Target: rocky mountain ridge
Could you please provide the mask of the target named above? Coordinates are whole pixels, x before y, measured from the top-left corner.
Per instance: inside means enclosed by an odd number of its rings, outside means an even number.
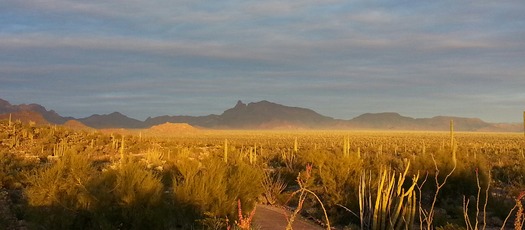
[[[414,118],[403,116],[395,112],[375,113],[366,113],[349,120],[337,119],[319,114],[311,109],[287,106],[267,101],[254,102],[246,104],[241,101],[237,102],[235,106],[226,110],[220,115],[211,114],[206,116],[166,116],[149,117],[143,121],[131,118],[118,112],[101,115],[96,114],[83,118],[62,117],[54,111],[37,104],[30,104],[12,105],[7,101],[0,99],[0,119],[4,119],[10,115],[15,119],[38,121],[38,123],[63,124],[70,120],[74,120],[90,127],[99,129],[108,128],[119,128],[136,129],[147,128],[166,123],[185,123],[197,127],[215,129],[339,129],[360,130],[364,129],[381,130],[448,130],[450,120],[454,120],[456,131],[486,131],[509,132],[520,132],[524,130],[522,124],[494,123],[489,123],[477,118],[469,118],[445,116],[437,116],[430,118]]]

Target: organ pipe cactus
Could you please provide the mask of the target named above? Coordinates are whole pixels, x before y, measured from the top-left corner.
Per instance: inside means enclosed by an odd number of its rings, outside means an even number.
[[[377,191],[374,204],[372,205],[370,178],[364,172],[361,178],[359,194],[361,225],[361,229],[396,229],[413,229],[413,225],[417,208],[417,204],[416,193],[414,189],[420,174],[415,175],[412,180],[412,184],[406,190],[403,186],[410,164],[408,164],[404,172],[399,174],[396,179],[396,174],[390,170],[385,169],[381,170]]]
[[[224,141],[224,162],[227,163],[228,155],[228,141],[226,138]]]

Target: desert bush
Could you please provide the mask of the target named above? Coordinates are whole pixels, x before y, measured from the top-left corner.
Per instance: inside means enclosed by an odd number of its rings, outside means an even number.
[[[25,191],[28,201],[29,217],[31,221],[45,228],[58,229],[113,229],[117,228],[132,229],[164,229],[166,221],[161,221],[161,217],[166,217],[162,200],[164,186],[157,175],[143,167],[138,162],[128,161],[124,162],[117,167],[108,169],[102,172],[94,169],[86,155],[67,152],[51,165],[32,171],[28,177],[29,186]]]
[[[464,227],[462,227],[456,224],[455,224],[448,223],[443,226],[435,228],[437,229],[435,230],[466,230],[466,228]]]
[[[35,170],[30,173],[28,177],[28,181],[29,185],[25,191],[30,212],[30,216],[33,221],[48,228],[63,229],[74,227],[81,227],[82,224],[81,215],[78,215],[80,210],[90,210],[96,201],[96,198],[89,192],[89,187],[96,172],[91,168],[90,163],[86,157],[78,154],[67,152],[65,155],[52,165]]]
[[[341,206],[347,207],[351,210],[357,210],[358,198],[359,176],[363,166],[362,160],[354,156],[345,156],[341,153],[335,153],[317,150],[304,153],[304,160],[312,163],[314,167],[313,169],[312,176],[315,184],[311,188],[315,193],[319,195],[325,206],[332,223],[341,224],[349,224],[351,219]],[[318,209],[316,213],[309,212],[317,218],[322,219],[324,214]]]
[[[194,221],[205,217],[204,213],[209,216],[222,217],[228,216],[231,220],[235,219],[236,201],[240,200],[247,210],[253,209],[256,199],[262,192],[262,171],[247,164],[240,160],[234,161],[233,159],[226,163],[221,158],[209,158],[199,162],[191,159],[182,159],[178,162],[177,166],[179,174],[174,176],[173,185],[173,196],[176,204],[180,209],[177,217],[182,221],[190,221],[186,224],[192,224]]]
[[[282,179],[279,173],[277,173],[269,171],[265,171],[264,176],[262,180],[262,186],[264,190],[263,194],[267,204],[273,205],[277,203],[282,192],[286,189],[287,185]]]
[[[126,229],[162,229],[169,225],[169,221],[163,221],[163,219],[168,217],[167,209],[166,205],[163,201],[164,187],[159,176],[153,172],[147,169],[141,164],[130,159],[115,167],[101,173],[99,178],[95,179],[91,189],[97,198],[97,206],[93,209],[94,221],[94,225],[99,226],[109,226],[118,227]]]
[[[459,206],[461,206],[463,196],[475,196],[477,193],[477,177],[479,177],[482,187],[486,187],[489,182],[488,174],[490,171],[490,165],[487,159],[482,157],[475,159],[459,152],[456,166],[454,167],[452,156],[449,152],[436,152],[434,156],[435,157],[436,165],[434,165],[431,155],[420,156],[412,160],[414,166],[412,172],[413,173],[421,172],[421,180],[423,180],[426,174],[432,181],[436,174],[435,166],[438,168],[440,172],[438,176],[438,181],[443,181],[448,173],[453,169],[455,170],[447,181],[447,185],[441,189],[438,203],[447,200],[452,200]],[[431,183],[425,183],[423,190],[423,194],[433,194],[436,190],[436,184],[431,181]],[[428,202],[432,200],[423,198],[423,202]]]
[[[517,196],[520,192],[525,190],[525,160],[514,160],[516,161],[511,161],[505,164],[499,165],[494,166],[492,170],[493,178],[495,182],[500,186],[503,186],[509,189],[510,196]]]
[[[0,189],[3,188],[10,190],[15,189],[21,189],[23,180],[21,174],[22,170],[30,168],[33,165],[28,162],[24,162],[24,160],[12,153],[5,153],[0,151]]]

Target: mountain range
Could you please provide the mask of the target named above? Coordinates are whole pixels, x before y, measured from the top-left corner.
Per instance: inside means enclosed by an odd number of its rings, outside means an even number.
[[[205,116],[166,116],[149,117],[143,121],[131,118],[118,112],[101,115],[96,114],[83,118],[63,117],[54,111],[37,104],[28,104],[12,105],[7,101],[0,98],[0,120],[12,115],[12,119],[30,120],[40,124],[64,124],[69,121],[79,122],[87,126],[98,129],[113,128],[121,128],[134,129],[147,128],[166,123],[185,123],[197,127],[215,129],[339,129],[360,130],[364,129],[385,130],[448,130],[450,120],[454,120],[455,130],[460,131],[487,131],[510,132],[520,132],[524,130],[522,124],[496,123],[489,123],[477,118],[470,118],[443,116],[438,116],[430,118],[414,118],[403,116],[397,113],[390,112],[380,113],[366,113],[349,120],[337,119],[319,114],[311,109],[287,106],[267,101],[254,102],[246,104],[240,101],[232,108],[226,110],[220,115],[213,114]]]

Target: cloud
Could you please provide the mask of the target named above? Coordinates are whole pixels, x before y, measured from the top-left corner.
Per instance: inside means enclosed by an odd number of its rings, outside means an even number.
[[[521,86],[525,84],[524,72],[525,34],[525,5],[520,1],[490,2],[450,1],[428,2],[397,1],[393,2],[363,1],[266,1],[262,2],[240,1],[123,1],[7,0],[0,11],[0,67],[0,97],[10,96],[19,102],[38,102],[68,114],[89,115],[95,107],[88,104],[96,102],[98,111],[128,111],[136,117],[148,117],[150,111],[161,111],[168,114],[217,113],[232,106],[237,100],[272,100],[279,103],[315,108],[329,116],[349,118],[363,112],[406,111],[417,117],[454,113],[477,116],[485,104],[505,111],[504,120],[515,120],[509,111],[521,111],[519,100],[523,98]],[[497,112],[487,111],[485,117],[497,120]]]

